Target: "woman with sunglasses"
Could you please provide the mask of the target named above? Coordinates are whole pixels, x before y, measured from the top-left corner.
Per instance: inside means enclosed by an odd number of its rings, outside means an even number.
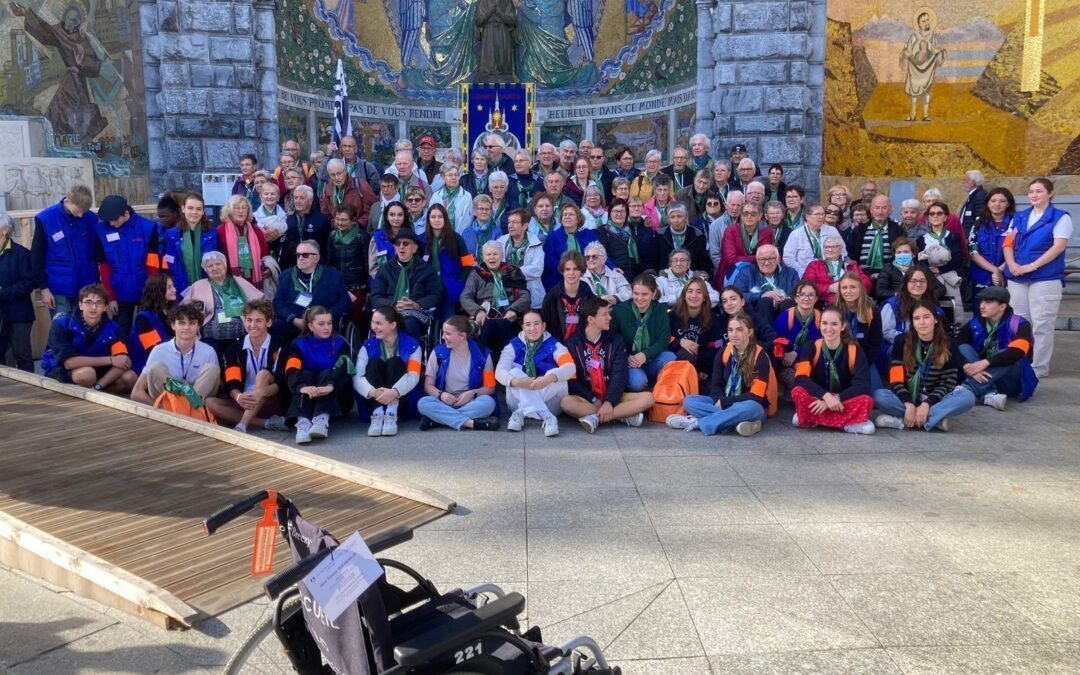
[[[929,229],[918,242],[921,257],[925,255],[931,270],[945,286],[947,293],[953,302],[956,319],[961,322],[966,320],[961,289],[962,281],[959,274],[963,260],[961,248],[963,243],[960,237],[946,227],[946,221],[950,214],[949,208],[944,202],[934,201],[926,211]]]

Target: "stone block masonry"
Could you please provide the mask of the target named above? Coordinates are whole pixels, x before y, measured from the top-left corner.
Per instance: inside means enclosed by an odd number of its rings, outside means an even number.
[[[273,45],[275,0],[139,0],[148,126],[152,193],[177,188],[200,189],[202,171],[236,171],[239,155],[253,151],[264,166],[276,166],[278,147],[276,116],[276,59]]]
[[[697,130],[711,137],[714,156],[727,158],[734,143],[743,143],[764,173],[768,165],[780,162],[785,168],[785,182],[803,184],[810,198],[818,199],[822,154],[825,0],[696,0],[698,15],[698,91]]]

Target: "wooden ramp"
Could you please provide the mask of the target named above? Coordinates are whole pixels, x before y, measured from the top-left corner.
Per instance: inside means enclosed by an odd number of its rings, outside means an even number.
[[[188,627],[258,596],[267,577],[250,577],[251,547],[258,508],[211,537],[201,527],[202,517],[262,489],[274,489],[294,500],[305,517],[343,538],[356,529],[368,538],[399,528],[415,528],[448,512],[455,504],[437,493],[249,435],[183,418],[123,399],[0,367],[0,562],[144,618],[162,627]],[[287,547],[278,539],[274,571],[283,571],[289,563]]]

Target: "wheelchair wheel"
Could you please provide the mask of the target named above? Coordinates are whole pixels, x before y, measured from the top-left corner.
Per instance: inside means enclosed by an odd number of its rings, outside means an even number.
[[[292,674],[296,672],[274,630],[274,617],[272,613],[261,621],[228,662],[223,672],[226,675],[256,675],[260,673]],[[293,609],[300,602],[294,601],[286,605],[286,611]]]

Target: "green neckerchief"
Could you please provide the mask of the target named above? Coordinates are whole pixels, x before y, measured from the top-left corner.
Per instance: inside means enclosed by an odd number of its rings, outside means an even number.
[[[239,266],[242,271],[243,276],[250,278],[254,264],[253,255],[250,244],[246,236],[246,228],[249,226],[244,226],[242,231],[237,228],[237,253]]]
[[[519,267],[523,265],[525,252],[528,245],[528,234],[526,233],[520,245],[514,244],[512,236],[507,238],[507,259],[511,264]]]
[[[456,209],[453,202],[460,193],[461,189],[460,185],[452,191],[444,186],[443,191],[444,195],[443,200],[443,204],[447,209],[451,229],[456,230],[455,220],[456,218]]]
[[[636,264],[640,264],[640,257],[634,229],[629,224],[628,220],[626,225],[629,236],[627,242],[628,253]]]
[[[543,339],[532,342],[525,339],[526,352],[524,358],[524,368],[528,377],[536,377],[535,355],[543,342]]]
[[[733,347],[730,361],[731,369],[725,388],[725,396],[730,397],[736,397],[741,395],[743,391],[742,382],[742,369],[739,363],[739,354],[737,349]]]
[[[355,160],[351,163],[345,162],[346,173],[351,177],[353,176],[359,160]]]
[[[823,340],[821,344],[822,354],[827,367],[828,389],[830,393],[837,393],[841,387],[841,383],[836,364],[844,345],[841,341],[835,352],[831,352]]]
[[[778,275],[774,274],[771,279],[763,274],[759,272],[760,281],[759,286],[761,292],[764,293],[776,290],[776,286],[775,281]]]
[[[164,383],[164,389],[172,394],[184,397],[193,409],[198,409],[203,407],[204,401],[200,395],[195,390],[192,385],[183,380],[177,378],[167,377]]]
[[[602,282],[602,277],[593,272],[589,271],[594,285],[594,294],[601,297],[608,294],[606,288]]]
[[[340,206],[344,201],[345,196],[346,186],[333,186],[332,198],[333,204],[335,206]]]
[[[387,361],[398,354],[398,349],[399,341],[395,340],[391,349],[387,349],[385,342],[380,341],[380,357],[383,361]]]
[[[429,263],[435,271],[436,276],[441,275],[441,258],[440,254],[441,250],[442,236],[436,234],[433,237],[429,259]]]
[[[604,188],[601,179],[602,174],[602,170],[591,172],[592,184],[600,190],[602,196],[606,198]]]
[[[948,230],[943,227],[942,233],[940,235],[936,234],[932,228],[928,228],[927,234],[943,246],[947,246],[944,241],[948,234]]]
[[[317,265],[311,276],[309,285],[305,287],[302,283],[299,276],[300,272],[298,268],[295,271],[293,278],[293,282],[294,288],[297,293],[307,293],[311,295],[314,288],[321,277],[322,271],[321,265]]]
[[[305,223],[306,215],[300,213],[297,209],[294,213],[296,220],[297,224],[297,228],[300,233],[302,239],[305,231]]]
[[[793,217],[788,210],[785,210],[784,223],[785,227],[794,228],[796,223],[801,221],[803,209],[802,211],[801,207],[797,213]]]
[[[807,228],[806,232],[812,249],[814,259],[823,259],[824,257],[823,253],[821,235],[820,231],[816,233]]]
[[[192,284],[201,277],[201,233],[194,229],[185,229],[181,235],[181,248],[182,262],[185,269],[189,284]]]
[[[579,243],[578,244],[577,233],[567,233],[567,251],[572,251],[579,252],[581,251]]]
[[[209,280],[213,290],[221,299],[223,311],[228,318],[233,318],[240,317],[242,313],[242,309],[246,301],[246,297],[233,276],[226,275],[226,280],[224,284],[219,284],[212,280]]]
[[[267,217],[275,215],[276,211],[276,207],[272,210],[268,210],[264,203],[261,207],[264,216],[268,216]]]
[[[543,239],[547,238],[553,230],[555,226],[555,222],[553,217],[551,224],[549,226],[545,226],[542,222],[537,219],[536,222]]]
[[[831,279],[838,280],[843,275],[844,271],[842,261],[836,260],[837,261],[827,260],[825,262],[827,266],[828,272]]]
[[[509,302],[502,279],[502,273],[497,270],[492,272],[493,284],[493,309],[498,310],[501,314],[504,303],[499,300],[505,301],[507,307]]]
[[[674,179],[676,186],[676,191],[680,191],[685,187],[684,183],[683,172],[678,170],[673,169]]]
[[[981,352],[985,358],[989,359],[994,357],[998,353],[996,336],[995,334],[999,324],[986,320],[984,323],[984,328],[986,332],[986,336],[983,342]]]
[[[916,336],[914,336],[917,341],[915,352],[916,364],[916,368],[908,380],[908,389],[912,402],[918,405],[919,399],[919,394],[922,388],[922,380],[926,364],[931,360],[934,346],[932,342],[924,348],[924,342]]]
[[[672,273],[672,278],[680,284],[680,287],[684,287],[688,284],[692,277],[689,270],[685,275],[680,276]]]
[[[748,235],[745,225],[740,225],[740,231],[744,247],[745,254],[750,255],[755,253],[758,244],[760,229],[760,225],[756,227],[753,235]]]
[[[347,230],[334,229],[332,236],[336,244],[351,245],[356,239],[359,234],[359,227],[354,224]]]
[[[658,204],[655,205],[659,218],[659,227],[666,227],[668,224],[668,219],[667,212],[670,202],[662,207]]]
[[[494,223],[500,223],[502,215],[506,209],[506,200],[504,197],[499,208],[495,208],[493,198],[493,212],[491,220]]]
[[[794,308],[793,310],[795,318],[801,321],[801,326],[799,331],[795,338],[794,347],[797,348],[801,347],[805,342],[808,336],[811,323],[813,322],[814,314],[813,309],[807,318],[803,320],[798,309]]]
[[[536,181],[534,180],[527,183],[519,178],[517,182],[518,184],[518,194],[519,208],[526,208],[533,192],[536,186]]]
[[[398,263],[401,268],[399,273],[395,290],[394,302],[397,302],[409,295],[409,273],[415,261],[415,257],[405,264]]]
[[[677,233],[669,228],[669,232],[671,233],[674,249],[683,249],[688,230],[684,229],[682,233]]]
[[[874,230],[874,238],[871,243],[867,256],[866,267],[873,270],[879,270],[882,268],[884,259],[884,239],[887,227],[885,223],[880,225],[871,221],[870,228]]]
[[[650,305],[649,309],[643,314],[639,313],[636,307],[632,308],[637,316],[637,327],[632,344],[632,352],[637,353],[643,351],[651,342],[651,337],[647,326],[648,319],[653,309],[654,305]]]

